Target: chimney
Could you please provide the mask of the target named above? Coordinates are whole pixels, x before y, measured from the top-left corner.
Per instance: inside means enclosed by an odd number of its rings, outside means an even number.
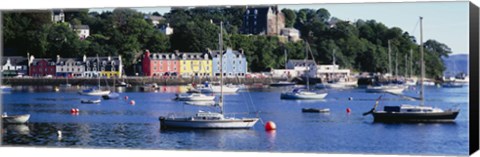
[[[242,55],[244,55],[244,51],[241,47],[239,50]]]
[[[85,54],[83,56],[83,62],[86,62],[87,58]]]
[[[60,61],[60,55],[57,55],[56,58],[56,62],[59,63]]]

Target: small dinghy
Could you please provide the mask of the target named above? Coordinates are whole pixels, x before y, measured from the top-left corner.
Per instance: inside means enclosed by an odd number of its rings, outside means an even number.
[[[101,102],[101,100],[100,99],[97,99],[93,100],[81,100],[81,103],[88,104],[97,104]]]
[[[328,108],[302,108],[302,112],[317,113],[326,113],[330,112],[330,109]]]
[[[16,115],[10,116],[5,113],[3,113],[1,117],[2,117],[2,121],[3,123],[20,124],[26,123],[29,119],[30,118],[30,114]]]

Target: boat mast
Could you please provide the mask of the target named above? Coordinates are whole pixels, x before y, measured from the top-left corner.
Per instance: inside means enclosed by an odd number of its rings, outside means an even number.
[[[412,64],[413,56],[413,51],[414,50],[410,49],[410,64],[409,62],[410,68],[409,66],[410,70],[410,79],[413,75],[413,62]]]
[[[223,103],[223,21],[221,21],[220,24],[221,27],[219,36],[219,40],[220,58],[220,91],[221,95],[220,96],[219,105],[221,110],[221,114],[225,113],[224,112]]]
[[[399,53],[395,52],[395,79],[399,78],[398,77],[398,54]]]
[[[388,68],[388,72],[391,76],[392,74],[391,59],[391,49],[390,45],[391,41],[389,39],[388,41],[388,65],[389,63]]]
[[[287,60],[288,62],[287,57],[287,51],[288,50],[284,49],[285,61],[285,69],[287,69]]]
[[[305,49],[306,53],[305,61],[304,62],[306,66],[306,70],[305,74],[307,82],[306,83],[306,87],[308,91],[309,89],[309,75],[308,77],[309,69],[309,65],[307,64],[308,58],[308,43],[309,42],[305,41],[306,45]]]
[[[405,72],[404,74],[405,80],[408,76],[408,62],[407,55],[404,56],[405,66]]]
[[[98,55],[98,53],[96,57],[97,57],[97,73],[98,87],[99,91],[100,89],[100,73],[98,73],[100,70],[100,61]]]
[[[424,86],[423,84],[424,80],[423,80],[425,76],[424,58],[423,43],[423,30],[422,23],[423,17],[420,16],[420,43],[421,61],[420,60],[421,68],[421,78],[420,82],[421,88],[420,94],[421,104],[419,105],[423,106],[424,104]]]

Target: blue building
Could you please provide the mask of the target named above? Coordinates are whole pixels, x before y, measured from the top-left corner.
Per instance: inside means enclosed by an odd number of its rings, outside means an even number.
[[[229,47],[227,50],[223,52],[223,76],[230,77],[244,77],[247,72],[247,63],[246,58],[243,51],[239,51],[233,50]],[[212,72],[214,76],[220,76],[220,52],[218,51],[213,51],[215,52],[211,52],[212,58]]]

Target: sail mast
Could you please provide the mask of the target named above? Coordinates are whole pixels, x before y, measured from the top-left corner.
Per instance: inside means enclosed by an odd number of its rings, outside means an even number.
[[[221,21],[220,24],[221,27],[219,37],[220,38],[219,40],[220,58],[220,91],[221,95],[220,96],[219,105],[221,110],[221,114],[225,113],[224,112],[223,103],[223,21]]]
[[[420,94],[421,104],[423,107],[424,103],[424,86],[423,84],[424,80],[423,80],[425,76],[424,58],[423,43],[423,28],[422,23],[423,17],[420,17],[420,43],[421,61],[420,60],[421,68],[421,78],[420,82],[421,88]]]
[[[388,68],[388,72],[391,76],[392,74],[391,59],[391,53],[390,40],[388,40],[388,65],[389,63]]]

